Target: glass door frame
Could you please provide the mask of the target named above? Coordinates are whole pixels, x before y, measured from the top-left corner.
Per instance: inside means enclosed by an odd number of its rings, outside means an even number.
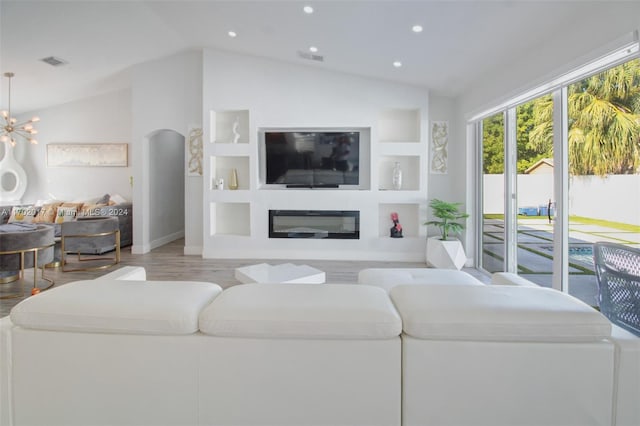
[[[483,169],[482,165],[483,143],[482,119],[500,112],[504,113],[504,198],[504,218],[505,222],[504,251],[504,271],[517,273],[517,157],[517,123],[516,110],[517,106],[544,94],[551,94],[553,99],[553,147],[554,175],[553,182],[556,201],[553,243],[552,287],[563,292],[569,292],[569,198],[568,117],[568,85],[610,68],[640,57],[640,45],[638,33],[633,33],[633,41],[625,43],[621,46],[596,60],[529,91],[508,101],[469,119],[467,129],[475,132],[474,154],[476,159],[475,213],[474,217],[476,245],[474,260],[475,265],[482,265],[484,220],[483,215]],[[478,268],[488,273],[485,268]]]

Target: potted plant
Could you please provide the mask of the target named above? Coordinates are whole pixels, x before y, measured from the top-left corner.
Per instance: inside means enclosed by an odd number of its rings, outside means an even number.
[[[450,236],[458,234],[464,229],[464,224],[459,221],[468,218],[469,214],[460,211],[459,207],[462,203],[453,203],[444,201],[437,199],[431,199],[430,204],[434,217],[440,220],[432,220],[425,222],[425,225],[432,225],[440,228],[441,236],[428,238],[426,258],[428,264],[436,268],[455,269],[461,269],[466,261],[466,256],[463,246],[459,240]]]

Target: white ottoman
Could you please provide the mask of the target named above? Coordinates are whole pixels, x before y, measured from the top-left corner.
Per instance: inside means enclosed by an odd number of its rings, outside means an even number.
[[[358,275],[358,283],[377,286],[383,288],[388,292],[397,285],[406,284],[438,284],[461,285],[485,285],[474,277],[466,272],[456,270],[429,268],[368,268],[360,271]]]
[[[201,425],[271,425],[288,426],[322,425],[381,426],[400,425],[401,387],[401,320],[384,290],[375,287],[328,284],[319,286],[288,284],[247,284],[229,288],[200,314],[200,328],[205,337],[201,353],[200,387],[207,390],[199,401]]]
[[[614,357],[614,346],[608,339],[611,334],[611,325],[603,315],[573,297],[550,289],[513,286],[452,286],[448,285],[414,286],[395,286],[390,295],[403,320],[403,425],[472,425],[511,426],[610,424],[612,412]]]

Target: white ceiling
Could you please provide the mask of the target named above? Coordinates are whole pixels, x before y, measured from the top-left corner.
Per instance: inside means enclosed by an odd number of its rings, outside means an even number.
[[[128,70],[132,65],[188,49],[212,47],[322,68],[427,87],[442,95],[456,96],[468,89],[477,77],[495,70],[572,32],[586,29],[597,30],[596,21],[639,11],[636,2],[586,1],[347,1],[310,0],[306,1],[205,1],[170,0],[158,1],[62,1],[0,0],[0,67],[2,72],[13,71],[16,75],[12,82],[12,108],[16,112],[33,110],[130,86]],[[307,51],[310,45],[317,46],[324,63],[310,62],[298,57],[297,50]],[[55,68],[38,61],[48,55],[66,59],[70,64]],[[6,79],[2,78],[0,105],[6,109]],[[421,24],[425,30],[417,35],[410,30],[413,24]],[[316,10],[309,16],[301,8],[309,3]],[[402,68],[394,68],[391,63],[397,59],[403,62]],[[226,35],[230,29],[239,35],[233,39]]]

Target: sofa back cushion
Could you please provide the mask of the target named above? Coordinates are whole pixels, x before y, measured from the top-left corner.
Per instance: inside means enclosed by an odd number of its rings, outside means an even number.
[[[201,310],[222,291],[220,286],[211,283],[180,281],[87,280],[74,282],[50,290],[24,300],[13,308],[10,315],[12,322],[17,326],[33,329],[62,331],[131,334],[176,335],[192,334],[198,331],[198,316]]]
[[[401,285],[392,289],[390,295],[403,320],[403,330],[407,335],[420,339],[444,340],[485,341],[568,342],[595,342],[611,337],[611,324],[602,314],[574,297],[552,289],[515,286],[462,286],[440,285],[425,286]]]
[[[270,338],[350,339],[387,339],[399,336],[402,327],[400,318],[384,290],[377,287],[333,284],[310,285],[292,284],[247,284],[228,288],[210,305],[203,310],[200,316],[200,329],[203,333],[218,336]]]

